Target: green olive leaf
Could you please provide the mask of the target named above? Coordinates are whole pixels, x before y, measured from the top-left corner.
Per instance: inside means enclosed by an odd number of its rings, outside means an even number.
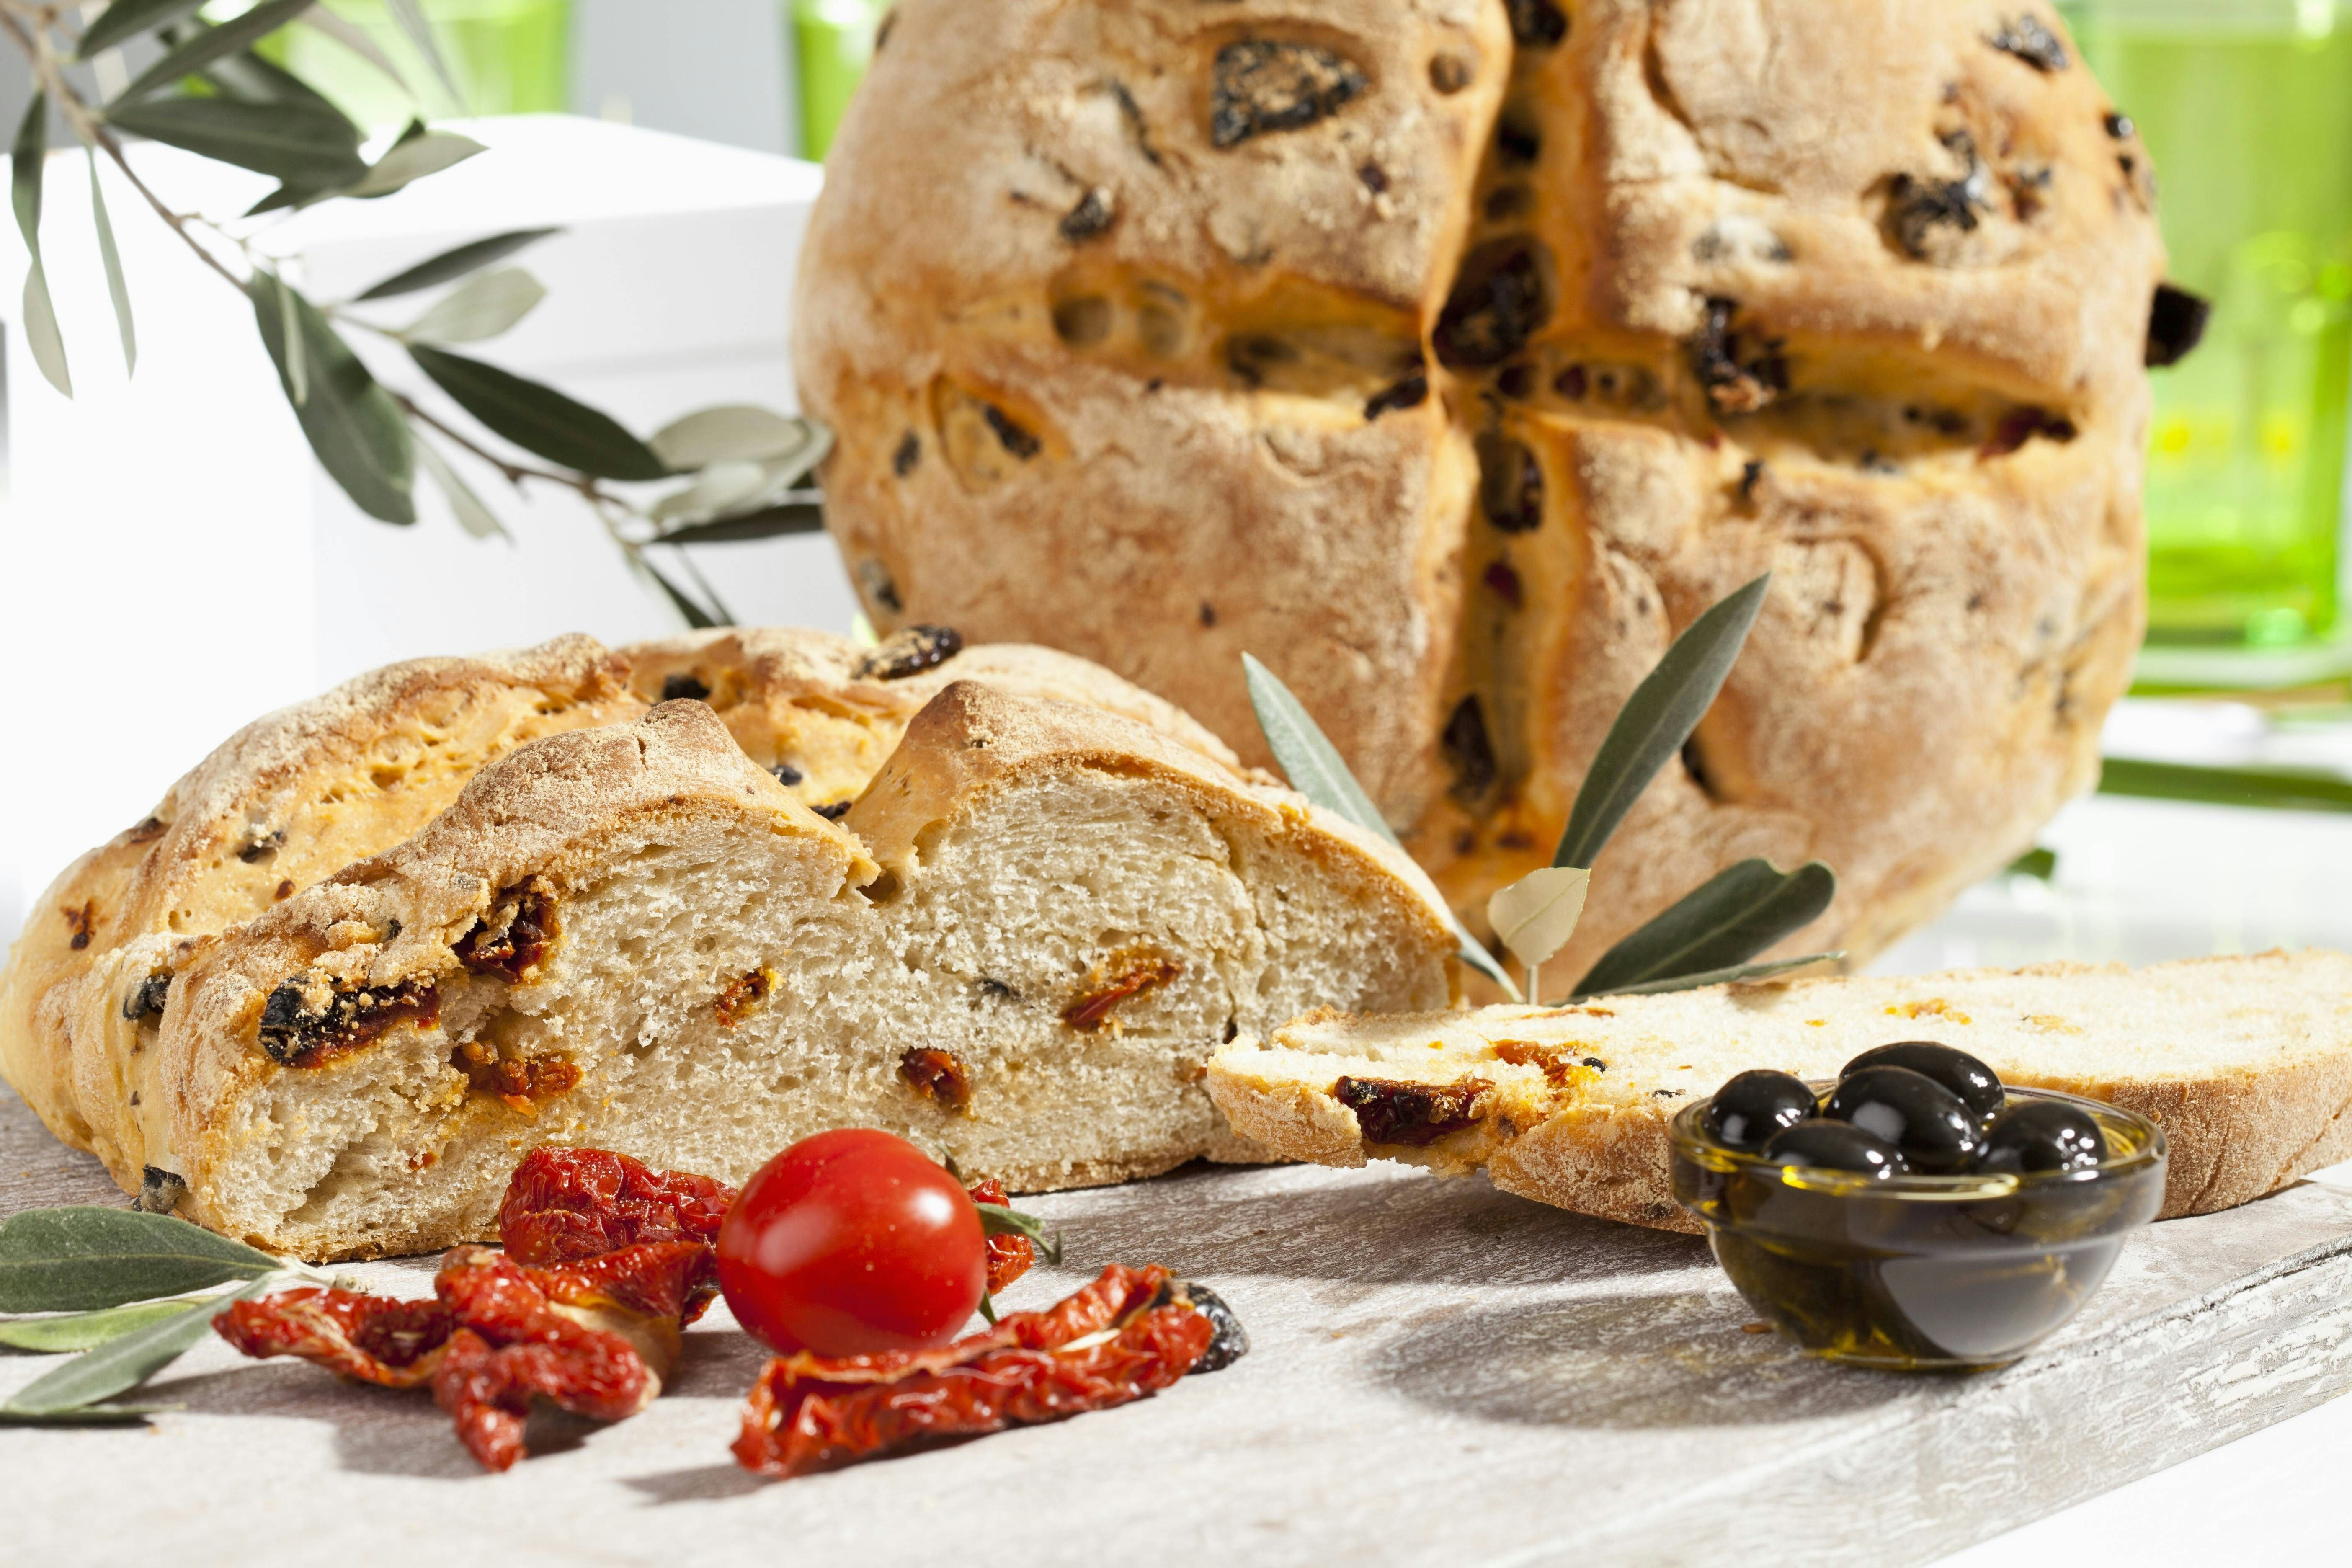
[[[1009,1235],[1024,1237],[1034,1243],[1041,1258],[1049,1266],[1060,1266],[1063,1254],[1059,1232],[1047,1232],[1043,1220],[1002,1205],[979,1203],[974,1205],[979,1213],[984,1236],[992,1237]]]
[[[1630,995],[1664,994],[1767,978],[1819,963],[1838,962],[1847,956],[1843,951],[1832,951],[1773,961],[1765,961],[1683,975],[1614,989],[1596,995]]]
[[[0,1425],[54,1426],[125,1425],[143,1423],[151,1415],[184,1408],[178,1405],[124,1405],[100,1403],[52,1412],[26,1412],[0,1404]]]
[[[824,531],[825,526],[823,508],[815,492],[796,492],[796,498],[748,512],[671,529],[659,535],[659,543],[686,544],[740,542]]]
[[[77,1205],[25,1211],[0,1223],[0,1313],[89,1311],[186,1292],[236,1279],[251,1279],[284,1267],[272,1256],[171,1216],[95,1205]]]
[[[697,603],[681,590],[640,553],[635,559],[635,564],[656,586],[691,629],[709,629],[727,623]]]
[[[44,376],[62,395],[72,397],[72,388],[67,357],[47,280],[38,241],[47,149],[47,93],[35,91],[14,142],[11,164],[12,206],[27,250],[29,266],[23,289],[22,308],[26,343]]]
[[[469,112],[466,95],[451,71],[439,47],[432,27],[417,0],[385,0],[385,6],[431,68],[460,114]]]
[[[1487,902],[1488,918],[1498,938],[1521,963],[1534,968],[1547,963],[1572,936],[1585,905],[1591,872],[1584,868],[1543,868],[1496,891]]]
[[[1696,975],[1725,973],[1822,916],[1834,898],[1837,879],[1827,865],[1814,860],[1785,874],[1760,858],[1735,863],[1662,912],[1610,950],[1575,988],[1575,998],[1624,992]]]
[[[2352,812],[2352,781],[2335,773],[2273,769],[2222,768],[2118,757],[2103,758],[2098,793],[2129,797],[2225,804],[2256,808]]]
[[[357,181],[332,193],[341,196],[362,199],[377,198],[394,193],[414,181],[442,171],[487,151],[484,145],[468,137],[447,132],[431,132],[396,143]]]
[[[670,477],[670,468],[641,441],[610,417],[548,386],[484,363],[419,343],[407,345],[412,358],[431,380],[482,425],[519,447],[558,466],[599,478],[624,480],[647,480]]]
[[[80,1354],[39,1377],[10,1397],[0,1410],[10,1414],[43,1416],[95,1405],[143,1383],[211,1332],[215,1316],[231,1301],[254,1298],[280,1282],[286,1276],[274,1273],[251,1282],[226,1297],[204,1300]]]
[[[799,465],[793,471],[778,473],[786,483],[797,481],[824,458],[834,444],[833,432],[816,420],[782,416],[756,405],[717,406],[684,416],[653,435],[647,444],[676,471],[693,471],[719,462],[740,461]]]
[[[368,167],[359,154],[350,121],[331,105],[293,102],[250,102],[225,97],[177,97],[131,102],[109,111],[108,120],[117,128],[213,159],[278,178],[294,192],[318,192],[344,186],[364,175]]]
[[[2038,847],[2020,856],[2005,868],[2007,875],[2026,877],[2047,882],[2053,879],[2057,866],[2057,853],[2047,847]]]
[[[118,46],[136,35],[175,22],[198,10],[205,0],[111,0],[103,13],[82,32],[77,58],[86,61],[98,53]]]
[[[1398,838],[1328,739],[1291,690],[1262,663],[1245,652],[1243,657],[1246,685],[1257,723],[1292,789],[1364,830],[1397,845]],[[1486,948],[1450,913],[1459,942],[1457,957],[1497,983],[1515,1002],[1520,998],[1518,988]]]
[[[1679,752],[1718,692],[1759,613],[1771,575],[1767,572],[1710,608],[1682,633],[1620,710],[1579,791],[1553,860],[1555,866],[1590,868],[1613,831],[1664,763]]]
[[[373,67],[413,100],[415,93],[391,58],[360,27],[331,11],[322,4],[302,13],[296,21],[321,32]]]
[[[201,71],[216,60],[246,50],[250,44],[288,23],[310,7],[316,0],[266,0],[227,22],[201,27],[173,47],[118,94],[109,107],[109,119],[114,119],[114,107],[128,104]]]
[[[477,539],[502,538],[512,543],[512,534],[428,439],[416,436],[414,445],[419,467],[430,477],[445,497],[463,531]]]
[[[325,319],[306,299],[267,271],[257,269],[247,284],[259,330],[306,437],[320,464],[362,510],[382,521],[406,525],[416,521],[413,497],[414,444],[402,411]],[[289,302],[299,333],[287,330]],[[303,374],[298,390],[296,370]]]
[[[399,334],[404,339],[433,343],[452,343],[479,341],[497,336],[518,323],[545,298],[547,290],[530,272],[520,267],[477,273],[434,304]]]
[[[88,161],[94,226],[126,365],[126,376],[135,373],[137,355],[136,333],[127,284],[98,173],[99,159],[93,152]]]
[[[95,1348],[126,1333],[188,1309],[194,1303],[178,1298],[163,1300],[142,1301],[94,1311],[0,1320],[0,1345],[24,1351],[46,1353],[73,1352]]]
[[[540,227],[508,232],[476,240],[437,254],[381,281],[354,297],[357,301],[372,300],[420,290],[454,279],[500,259],[562,230],[556,227]]]

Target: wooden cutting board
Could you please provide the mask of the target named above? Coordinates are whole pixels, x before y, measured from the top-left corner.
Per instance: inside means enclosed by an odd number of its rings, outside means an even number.
[[[1195,1168],[1155,1182],[1025,1201],[1065,1229],[1067,1267],[1017,1282],[1006,1304],[1038,1307],[1108,1261],[1165,1263],[1223,1291],[1254,1336],[1249,1358],[1129,1407],[786,1483],[760,1482],[729,1459],[740,1401],[763,1358],[719,1310],[695,1330],[674,1392],[617,1426],[534,1417],[534,1458],[497,1479],[478,1472],[426,1396],[352,1387],[297,1363],[254,1363],[207,1342],[139,1396],[185,1405],[145,1428],[0,1429],[11,1551],[31,1563],[639,1563],[730,1562],[1085,1565],[1128,1563],[1549,1564],[1733,1563],[1776,1541],[1786,1562],[1893,1564],[1925,1562],[2261,1428],[2352,1387],[2352,1192],[2307,1183],[2233,1212],[2162,1224],[2136,1239],[2084,1313],[2040,1353],[2000,1373],[1916,1378],[1808,1362],[1751,1321],[1699,1241],[1566,1215],[1490,1189],[1391,1167],[1356,1171]],[[121,1201],[92,1161],[58,1146],[15,1098],[0,1089],[0,1213],[51,1203]],[[430,1258],[353,1268],[373,1289],[428,1295]],[[0,1392],[30,1381],[48,1358],[0,1359]]]

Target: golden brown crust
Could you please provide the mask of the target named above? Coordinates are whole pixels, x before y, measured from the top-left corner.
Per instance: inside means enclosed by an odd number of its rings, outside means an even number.
[[[1387,1019],[1314,1016],[1284,1027],[1271,1050],[1244,1041],[1211,1062],[1210,1093],[1235,1127],[1278,1153],[1338,1165],[1361,1164],[1369,1153],[1456,1172],[1480,1166],[1505,1191],[1604,1217],[1675,1230],[1696,1228],[1670,1194],[1668,1122],[1732,1072],[1760,1066],[1827,1079],[1860,1049],[1895,1038],[1934,1037],[1979,1055],[2010,1083],[2080,1094],[2140,1112],[2165,1128],[2170,1149],[2163,1217],[2216,1211],[2251,1201],[2352,1152],[2352,957],[2310,951],[2187,961],[2129,973],[2120,965],[2046,964],[2021,970],[1724,987],[1657,997],[1612,997],[1581,1009],[1497,1008]],[[1502,1080],[1507,1092],[1476,1127],[1420,1150],[1366,1145],[1357,1117],[1333,1095],[1337,1077],[1352,1072],[1444,1087],[1475,1077]],[[1543,1055],[1607,1062],[1597,1073],[1543,1082],[1531,1070],[1496,1066]]]
[[[634,689],[648,703],[677,697],[695,697],[711,705],[746,753],[813,806],[845,803],[861,793],[922,706],[952,680],[978,680],[1016,696],[1083,703],[1134,720],[1229,766],[1237,765],[1229,748],[1181,710],[1089,662],[1052,649],[1021,645],[982,645],[940,657],[926,649],[920,668],[902,669],[888,649],[862,648],[847,637],[813,629],[772,627],[710,630],[623,648]]]
[[[482,766],[536,737],[634,718],[646,710],[624,687],[622,668],[595,640],[574,634],[520,652],[413,661],[383,668],[247,726],[173,786],[149,817],[68,868],[36,906],[0,979],[0,1071],[61,1139],[99,1154],[128,1191],[139,1188],[144,1120],[122,1084],[122,1063],[156,1019],[124,1016],[149,974],[167,973],[194,942],[256,916],[352,862],[396,844],[428,823]]]
[[[2138,640],[2143,340],[2161,262],[2144,146],[2109,132],[2106,100],[2083,66],[1995,46],[2017,8],[1993,0],[1896,10],[1851,0],[1605,0],[1516,8],[1533,26],[1514,45],[1503,1],[1057,5],[908,0],[835,149],[800,279],[800,384],[840,437],[826,470],[829,519],[877,626],[928,620],[1071,647],[1166,693],[1262,763],[1235,657],[1246,647],[1300,691],[1459,909],[1544,861],[1609,718],[1679,627],[1750,575],[1776,573],[1751,647],[1689,753],[1644,799],[1596,868],[1594,911],[1562,963],[1578,966],[1729,859],[1824,858],[1841,873],[1840,901],[1790,948],[1877,949],[2007,857],[2095,773],[2097,731]],[[1236,44],[1317,52],[1361,80],[1309,122],[1220,142],[1220,67]],[[1463,353],[1446,303],[1516,246],[1549,280],[1549,318],[1492,357]],[[1524,531],[1504,527],[1522,495],[1503,475],[1539,475]],[[1422,361],[1428,395],[1384,398]]]

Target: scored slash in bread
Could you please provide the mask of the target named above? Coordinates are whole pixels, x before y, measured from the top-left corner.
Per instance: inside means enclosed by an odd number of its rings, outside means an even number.
[[[783,1145],[827,1126],[881,1126],[1012,1188],[1034,1190],[1150,1174],[1195,1157],[1264,1158],[1226,1131],[1200,1081],[1213,1049],[1318,1004],[1397,1010],[1445,1005],[1454,942],[1433,887],[1394,847],[1121,716],[957,682],[925,706],[844,823],[817,816],[749,758],[703,703],[667,701],[639,722],[546,738],[487,768],[441,817],[396,849],[350,868],[199,949],[174,977],[160,1031],[119,1069],[163,1110],[131,1160],[171,1169],[186,1186],[179,1212],[223,1232],[313,1259],[416,1252],[485,1236],[515,1162],[540,1142],[591,1144],[739,1182]]]
[[[2136,970],[2059,963],[2019,970],[1741,985],[1550,1008],[1496,1007],[1418,1016],[1307,1016],[1274,1032],[1270,1045],[1241,1040],[1211,1061],[1209,1092],[1236,1130],[1280,1155],[1347,1167],[1384,1157],[1460,1174],[1482,1167],[1498,1188],[1560,1207],[1658,1228],[1697,1229],[1670,1193],[1668,1121],[1738,1071],[1763,1067],[1827,1079],[1864,1048],[1902,1040],[1931,1039],[1977,1055],[2012,1085],[2052,1089],[2114,1103],[2158,1121],[2170,1144],[2164,1217],[2231,1208],[2352,1153],[2352,958],[2311,952],[2187,961]]]

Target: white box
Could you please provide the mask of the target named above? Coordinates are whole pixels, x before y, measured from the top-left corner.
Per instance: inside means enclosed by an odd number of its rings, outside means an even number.
[[[616,642],[677,630],[676,616],[637,584],[579,498],[542,488],[519,497],[489,469],[461,457],[457,465],[517,537],[513,545],[465,537],[421,475],[418,525],[401,529],[366,519],[315,466],[259,342],[249,306],[171,236],[115,169],[100,166],[140,331],[139,369],[126,383],[89,219],[87,163],[68,152],[51,157],[41,240],[78,392],[69,404],[39,378],[15,318],[25,258],[12,225],[0,247],[8,338],[9,498],[0,519],[0,661],[22,673],[16,735],[0,777],[0,937],[12,939],[30,902],[70,858],[137,819],[178,774],[247,720],[371,667],[402,658],[517,645],[575,628]],[[313,300],[340,300],[433,253],[501,230],[560,224],[564,230],[514,258],[548,285],[549,298],[518,329],[465,352],[554,384],[644,434],[689,409],[733,400],[793,409],[788,311],[799,244],[822,174],[817,165],[594,121],[540,115],[460,125],[491,151],[380,202],[331,202],[264,229],[255,247],[289,260]],[[702,547],[696,558],[741,620],[847,628],[856,601],[826,538]],[[259,197],[268,182],[158,145],[131,150],[142,176],[178,209],[232,215]],[[471,429],[399,352],[355,331],[345,334],[383,378]],[[389,300],[374,318],[404,322],[434,296]]]

